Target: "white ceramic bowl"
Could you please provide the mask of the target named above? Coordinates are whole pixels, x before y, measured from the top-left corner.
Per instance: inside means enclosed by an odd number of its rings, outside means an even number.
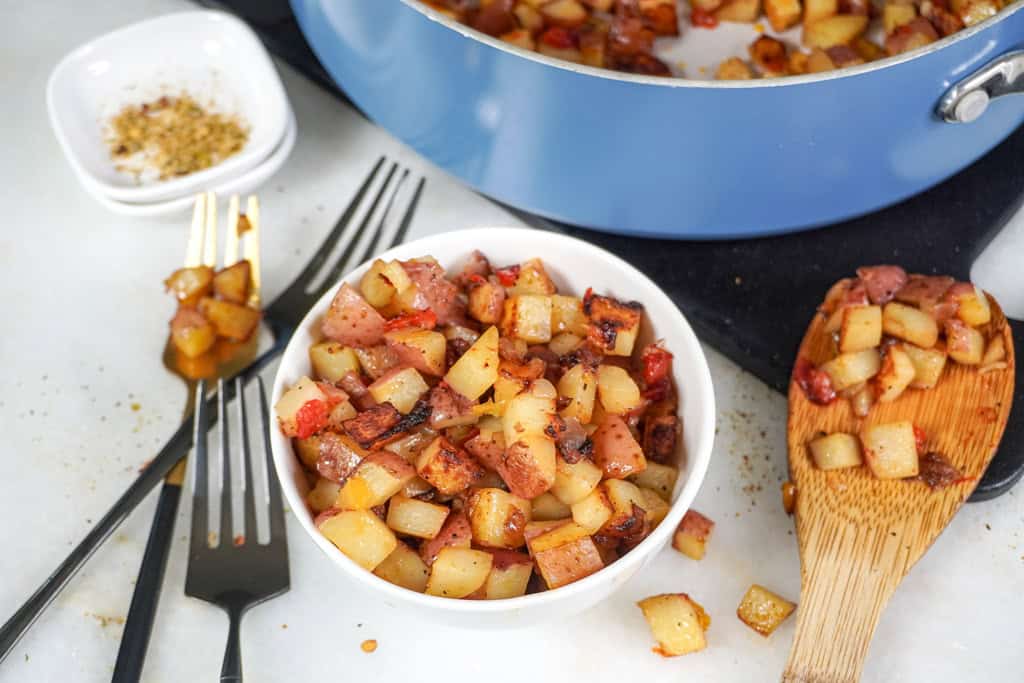
[[[290,107],[280,79],[264,47],[249,27],[237,18],[223,12],[204,10],[169,14],[128,26],[92,40],[69,53],[54,69],[47,84],[47,103],[52,127],[69,163],[92,191],[120,202],[151,202],[188,196],[224,179],[248,171],[267,158],[283,139],[288,123]],[[241,151],[210,168],[182,177],[161,181],[153,179],[140,183],[131,176],[116,169],[104,137],[108,120],[127,104],[137,104],[185,91],[201,103],[224,113],[239,113],[250,126],[249,139]]]
[[[212,191],[220,195],[244,194],[255,189],[272,176],[285,162],[294,147],[297,136],[297,126],[293,116],[289,110],[289,121],[284,137],[276,149],[264,160],[252,168],[236,176],[229,177],[201,188],[201,191]],[[137,217],[151,217],[176,214],[185,214],[191,211],[195,200],[195,194],[189,194],[182,197],[169,200],[144,203],[135,203],[119,202],[95,191],[87,184],[83,182],[83,187],[103,206],[118,214]]]
[[[697,338],[677,307],[650,279],[624,261],[580,240],[548,232],[515,228],[490,228],[440,234],[398,246],[379,257],[386,259],[432,255],[448,270],[462,263],[473,249],[478,249],[500,266],[540,256],[559,290],[582,295],[588,286],[619,298],[639,301],[646,307],[640,341],[662,339],[675,358],[673,377],[680,394],[680,412],[685,431],[680,456],[681,472],[668,516],[642,543],[608,567],[578,582],[553,590],[507,600],[489,601],[458,600],[424,595],[390,584],[355,564],[318,532],[303,499],[309,487],[290,443],[277,429],[271,428],[271,442],[276,470],[288,505],[308,535],[341,572],[380,596],[385,604],[402,608],[453,626],[510,628],[568,616],[594,605],[620,586],[664,547],[696,495],[706,473],[711,455],[715,424],[715,402],[709,369]],[[308,347],[320,339],[319,322],[334,294],[333,290],[322,297],[302,321],[284,353],[273,387],[272,404],[303,375],[310,374]],[[369,265],[362,264],[343,279],[356,285]],[[337,590],[346,590],[352,586],[339,582]]]

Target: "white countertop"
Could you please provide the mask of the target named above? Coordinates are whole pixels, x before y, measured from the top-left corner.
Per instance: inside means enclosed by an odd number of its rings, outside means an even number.
[[[161,292],[160,280],[178,263],[184,248],[186,219],[142,220],[114,217],[79,189],[47,125],[43,88],[49,71],[64,53],[89,38],[131,21],[192,6],[172,0],[125,3],[26,3],[8,7],[0,31],[0,62],[6,77],[0,107],[0,204],[5,208],[0,236],[0,288],[6,319],[0,339],[0,430],[4,442],[0,466],[0,621],[17,608],[111,504],[176,426],[184,398],[183,386],[159,362],[173,302]],[[755,634],[733,616],[739,599],[750,583],[759,582],[794,600],[799,597],[798,559],[791,521],[782,513],[777,489],[785,474],[784,399],[708,348],[719,404],[719,433],[709,474],[695,506],[718,522],[706,559],[698,564],[668,549],[608,602],[566,622],[515,632],[472,632],[416,621],[381,605],[337,573],[290,519],[292,590],[247,614],[242,635],[246,676],[249,681],[404,680],[426,674],[452,681],[586,680],[591,681],[778,681],[794,631],[792,618],[768,640]],[[864,681],[1010,681],[1024,676],[1020,616],[1024,608],[1024,496],[1019,489],[991,502],[967,505],[900,588],[881,621],[865,671]],[[517,224],[505,211],[470,193],[290,70],[280,67],[300,125],[298,143],[286,166],[260,190],[264,215],[264,281],[269,299],[291,279],[339,214],[367,169],[383,152],[428,175],[427,189],[409,237],[484,224]],[[0,667],[0,681],[108,681],[156,498],[155,492],[75,578]],[[144,679],[156,682],[212,680],[219,670],[228,622],[216,608],[183,596],[189,506],[181,512]],[[687,591],[705,606],[713,619],[706,652],[670,660],[651,654],[652,639],[634,602],[648,594]],[[375,654],[361,653],[359,643],[371,637],[380,643]]]

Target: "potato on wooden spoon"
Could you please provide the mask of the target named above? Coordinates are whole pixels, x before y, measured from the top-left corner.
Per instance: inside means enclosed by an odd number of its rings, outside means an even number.
[[[797,487],[795,517],[801,560],[801,597],[795,637],[783,680],[787,682],[857,682],[880,614],[904,576],[938,536],[974,489],[996,451],[1008,419],[1013,396],[1015,359],[1011,328],[995,300],[986,295],[991,312],[989,322],[976,326],[988,344],[1003,344],[1002,360],[980,372],[978,366],[949,362],[931,389],[908,389],[890,402],[876,401],[867,411],[855,409],[855,401],[839,398],[825,405],[811,401],[795,374],[789,389],[788,447],[790,475]],[[866,465],[825,471],[815,465],[808,444],[823,434],[844,433],[860,438],[871,426],[910,421],[924,440],[920,453],[941,453],[962,475],[936,490],[918,480],[878,479]],[[836,356],[835,324],[829,325],[827,312],[814,317],[798,351],[798,367],[818,367]],[[876,397],[887,388],[879,382],[874,389]]]

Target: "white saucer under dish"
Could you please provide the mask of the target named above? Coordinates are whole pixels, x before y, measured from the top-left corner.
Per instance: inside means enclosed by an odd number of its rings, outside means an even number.
[[[289,119],[284,138],[268,158],[254,168],[239,176],[226,179],[221,183],[200,188],[200,191],[213,191],[221,195],[241,194],[252,191],[273,175],[284,164],[293,148],[297,137],[297,126],[293,116],[289,111]],[[194,202],[194,194],[162,202],[136,203],[119,202],[97,192],[83,183],[87,191],[102,205],[116,213],[128,216],[143,217],[153,217],[177,213],[186,214],[192,209]]]
[[[54,69],[46,86],[50,122],[67,159],[89,191],[119,202],[145,203],[185,197],[260,166],[284,139],[291,109],[279,77],[264,47],[247,24],[224,12],[205,10],[175,13],[140,22],[99,37],[69,53]],[[240,152],[203,171],[164,181],[138,181],[129,174],[117,170],[104,138],[106,122],[126,104],[137,104],[186,91],[199,103],[221,112],[239,114],[250,127],[248,141]]]

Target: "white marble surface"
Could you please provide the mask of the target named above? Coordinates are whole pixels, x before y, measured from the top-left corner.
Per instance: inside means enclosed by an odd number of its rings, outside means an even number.
[[[64,52],[94,35],[152,14],[189,7],[173,0],[109,2],[3,3],[5,19],[0,25],[0,63],[5,75],[0,105],[0,203],[4,208],[0,240],[0,296],[6,317],[0,340],[0,433],[4,434],[0,469],[0,619],[10,614],[105,510],[174,428],[184,399],[182,385],[158,363],[172,302],[161,294],[159,282],[180,258],[184,242],[184,220],[144,221],[112,217],[78,188],[46,123],[43,90],[48,72]],[[668,550],[610,601],[569,621],[512,633],[467,632],[409,619],[384,607],[336,574],[295,524],[290,523],[292,591],[248,614],[243,629],[245,668],[249,681],[402,680],[429,674],[451,681],[587,680],[592,681],[777,681],[792,638],[792,620],[766,640],[739,623],[733,612],[745,588],[756,580],[794,599],[798,594],[798,564],[791,522],[780,510],[778,488],[785,469],[783,399],[708,349],[721,411],[714,460],[696,506],[719,522],[706,559],[698,564]],[[967,506],[904,583],[879,625],[864,681],[1019,681],[1024,670],[1020,618],[1024,605],[1024,497],[1018,490],[992,502]],[[289,281],[330,226],[372,161],[385,152],[426,173],[430,180],[411,236],[482,224],[515,224],[513,217],[465,190],[291,72],[280,68],[299,120],[299,142],[286,167],[262,188],[265,232],[265,286],[271,296]],[[155,494],[127,522],[58,598],[0,668],[0,681],[108,681],[155,499]],[[212,680],[219,668],[227,622],[217,609],[183,596],[188,505],[183,506],[144,679],[156,682]],[[706,652],[670,661],[657,656],[634,600],[654,592],[688,591],[705,605],[713,619]],[[379,640],[378,651],[365,655],[358,646],[366,637]]]

